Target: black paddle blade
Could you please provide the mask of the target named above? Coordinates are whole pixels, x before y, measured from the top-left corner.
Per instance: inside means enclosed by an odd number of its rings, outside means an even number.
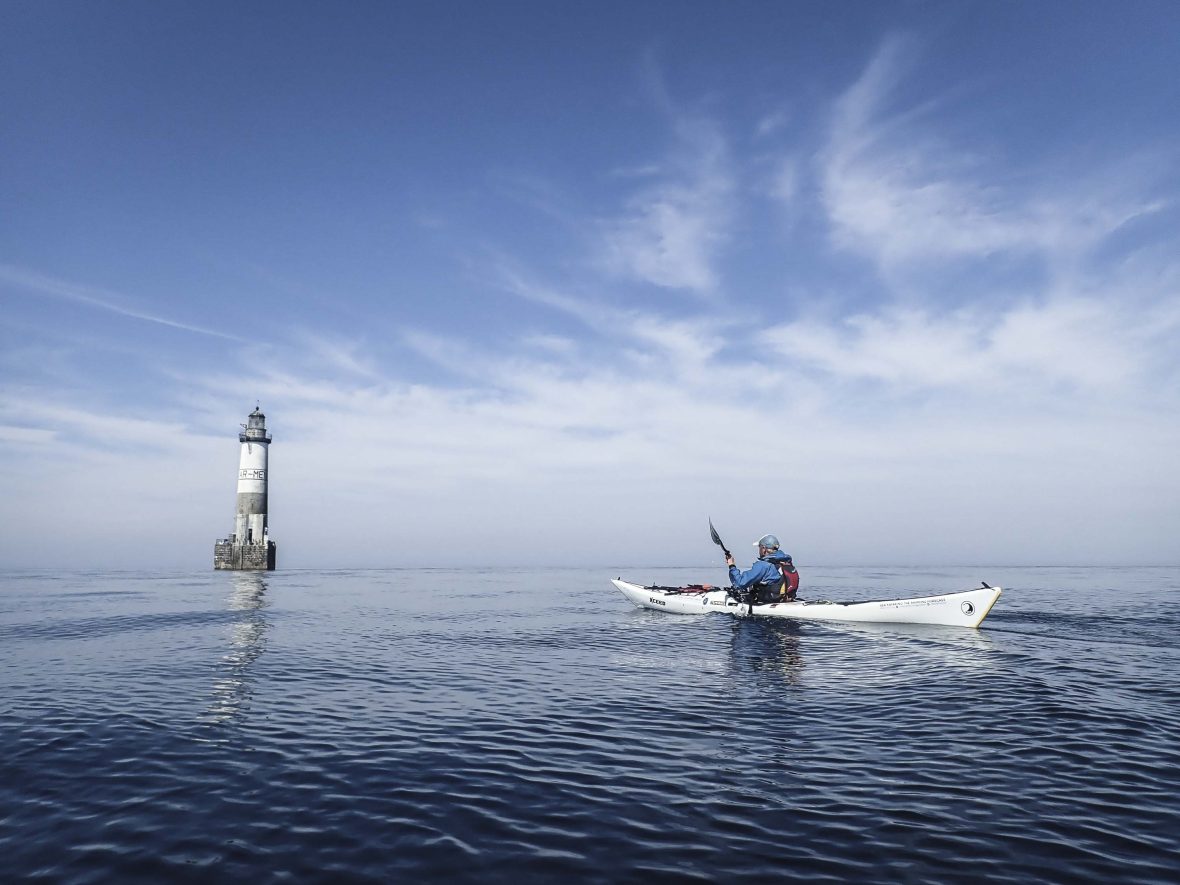
[[[713,525],[710,517],[709,522],[710,533],[713,542],[721,548],[723,552],[728,557],[730,554]]]

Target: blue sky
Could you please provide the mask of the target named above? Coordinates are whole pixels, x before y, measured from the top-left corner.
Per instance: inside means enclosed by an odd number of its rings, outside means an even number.
[[[260,3],[6,2],[0,53],[0,567],[208,567],[213,540],[232,530],[238,425],[259,401],[271,427],[271,529],[285,567],[360,566],[716,564],[705,517],[711,516],[734,550],[773,530],[801,564],[1175,564],[1180,533],[1180,206],[1179,7],[1171,3]]]

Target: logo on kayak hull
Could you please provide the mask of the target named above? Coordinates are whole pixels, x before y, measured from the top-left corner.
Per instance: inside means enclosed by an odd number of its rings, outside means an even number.
[[[972,615],[975,610],[974,604],[969,601],[964,601],[961,605],[961,609],[965,615]]]

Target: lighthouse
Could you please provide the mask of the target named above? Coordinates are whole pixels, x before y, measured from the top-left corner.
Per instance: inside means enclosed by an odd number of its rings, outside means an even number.
[[[268,538],[268,449],[272,438],[265,428],[265,416],[257,406],[250,414],[239,436],[241,447],[237,485],[236,512],[233,534],[227,539],[218,540],[215,544],[214,568],[234,570],[274,570],[276,561],[276,544]]]

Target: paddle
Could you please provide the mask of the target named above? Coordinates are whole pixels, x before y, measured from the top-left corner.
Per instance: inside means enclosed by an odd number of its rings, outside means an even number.
[[[725,546],[713,525],[710,517],[709,521],[709,525],[712,541],[719,546],[727,559],[731,557],[731,553]]]
[[[730,551],[726,548],[709,517],[709,525],[711,537],[714,543],[720,547],[726,558],[728,565],[728,560],[733,557]],[[752,588],[748,593],[748,614],[752,614],[753,598]],[[731,590],[731,595],[736,595]],[[740,603],[740,596],[737,596]]]

